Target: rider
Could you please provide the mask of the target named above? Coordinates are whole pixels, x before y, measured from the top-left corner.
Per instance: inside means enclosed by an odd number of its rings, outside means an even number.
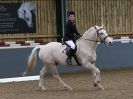
[[[80,37],[81,36],[79,32],[77,30],[75,20],[75,12],[73,11],[68,11],[67,14],[66,31],[63,38],[64,43],[66,43],[70,48],[68,52],[67,53],[68,57],[66,61],[67,63],[67,64],[71,65],[71,57],[75,54],[74,51],[76,46],[75,45],[76,42],[75,37],[76,36]]]

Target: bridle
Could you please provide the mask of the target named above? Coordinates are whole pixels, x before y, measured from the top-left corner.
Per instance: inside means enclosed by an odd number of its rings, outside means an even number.
[[[92,41],[98,43],[98,42],[105,43],[106,43],[106,40],[105,42],[106,38],[110,37],[107,35],[106,37],[102,38],[99,32],[99,31],[103,29],[104,28],[97,29],[94,25],[94,27],[96,31],[97,36],[97,40],[94,40],[81,37],[82,39]],[[101,41],[98,40],[99,38],[100,40]]]
[[[99,31],[103,29],[104,28],[97,29],[94,25],[94,27],[96,31],[97,37],[97,41],[102,43],[106,43],[105,39],[106,41],[106,38],[110,37],[108,35],[105,37],[103,39],[99,33]],[[100,40],[101,41],[98,41],[98,37]]]

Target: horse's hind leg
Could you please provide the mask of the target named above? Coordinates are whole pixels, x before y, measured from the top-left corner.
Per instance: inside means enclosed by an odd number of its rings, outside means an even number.
[[[44,78],[47,72],[47,70],[48,68],[44,66],[42,70],[41,69],[40,74],[39,87],[40,89],[45,91],[46,89],[44,86]]]
[[[60,77],[57,71],[57,70],[56,66],[52,66],[51,69],[54,79],[55,77],[63,87],[69,89],[67,90],[72,90],[72,88],[66,84],[65,83]]]

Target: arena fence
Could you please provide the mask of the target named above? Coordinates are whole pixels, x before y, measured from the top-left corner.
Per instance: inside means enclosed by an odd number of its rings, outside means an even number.
[[[12,48],[6,47],[1,48],[0,51],[0,65],[1,63],[0,70],[0,83],[16,82],[23,81],[35,80],[39,80],[39,71],[43,68],[41,67],[43,66],[41,62],[37,57],[37,62],[36,67],[33,72],[33,76],[21,77],[20,77],[23,71],[24,72],[26,69],[27,65],[27,61],[29,54],[30,56],[31,50],[38,45],[33,45],[29,47],[21,46]],[[129,39],[128,37],[124,37],[124,38],[114,40],[113,45],[108,47],[102,44],[98,44],[97,51],[97,57],[96,66],[101,70],[106,69],[111,69],[128,68],[133,68],[133,64],[132,59],[133,55],[132,51],[133,49],[132,42],[133,44],[133,39]],[[59,73],[68,73],[83,72],[87,70],[81,66],[61,66],[59,65],[57,66]],[[11,78],[6,78],[9,77]]]

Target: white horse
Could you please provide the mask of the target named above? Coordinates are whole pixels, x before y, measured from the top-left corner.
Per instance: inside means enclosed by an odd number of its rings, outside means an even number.
[[[24,20],[31,29],[33,26],[32,17],[31,10],[35,15],[35,6],[34,2],[23,2],[18,10],[18,17]]]
[[[76,43],[77,45],[77,50],[76,54],[79,61],[82,65],[84,67],[91,70],[94,78],[94,86],[103,89],[105,89],[101,86],[100,81],[101,81],[100,74],[100,70],[95,66],[96,58],[96,54],[97,42],[102,42],[107,44],[111,44],[112,42],[112,38],[110,38],[107,34],[105,29],[102,28],[104,27],[94,26],[96,27],[92,27],[85,32],[82,37],[78,39]],[[39,57],[42,62],[43,62],[44,66],[42,70],[40,71],[40,75],[39,86],[41,90],[46,90],[46,88],[44,86],[44,79],[48,69],[49,67],[52,72],[53,76],[60,82],[63,87],[69,89],[67,90],[72,90],[72,88],[65,83],[60,77],[57,71],[56,64],[65,65],[67,65],[66,61],[67,57],[66,53],[62,53],[65,48],[65,46],[58,42],[51,42],[45,45],[35,47],[32,51],[30,56],[29,57],[28,63],[28,67],[26,71],[23,75],[25,76],[31,74],[34,66],[35,66],[36,61],[36,57],[37,49],[40,49],[39,53]],[[74,59],[72,59],[72,65],[76,65],[76,63]]]

